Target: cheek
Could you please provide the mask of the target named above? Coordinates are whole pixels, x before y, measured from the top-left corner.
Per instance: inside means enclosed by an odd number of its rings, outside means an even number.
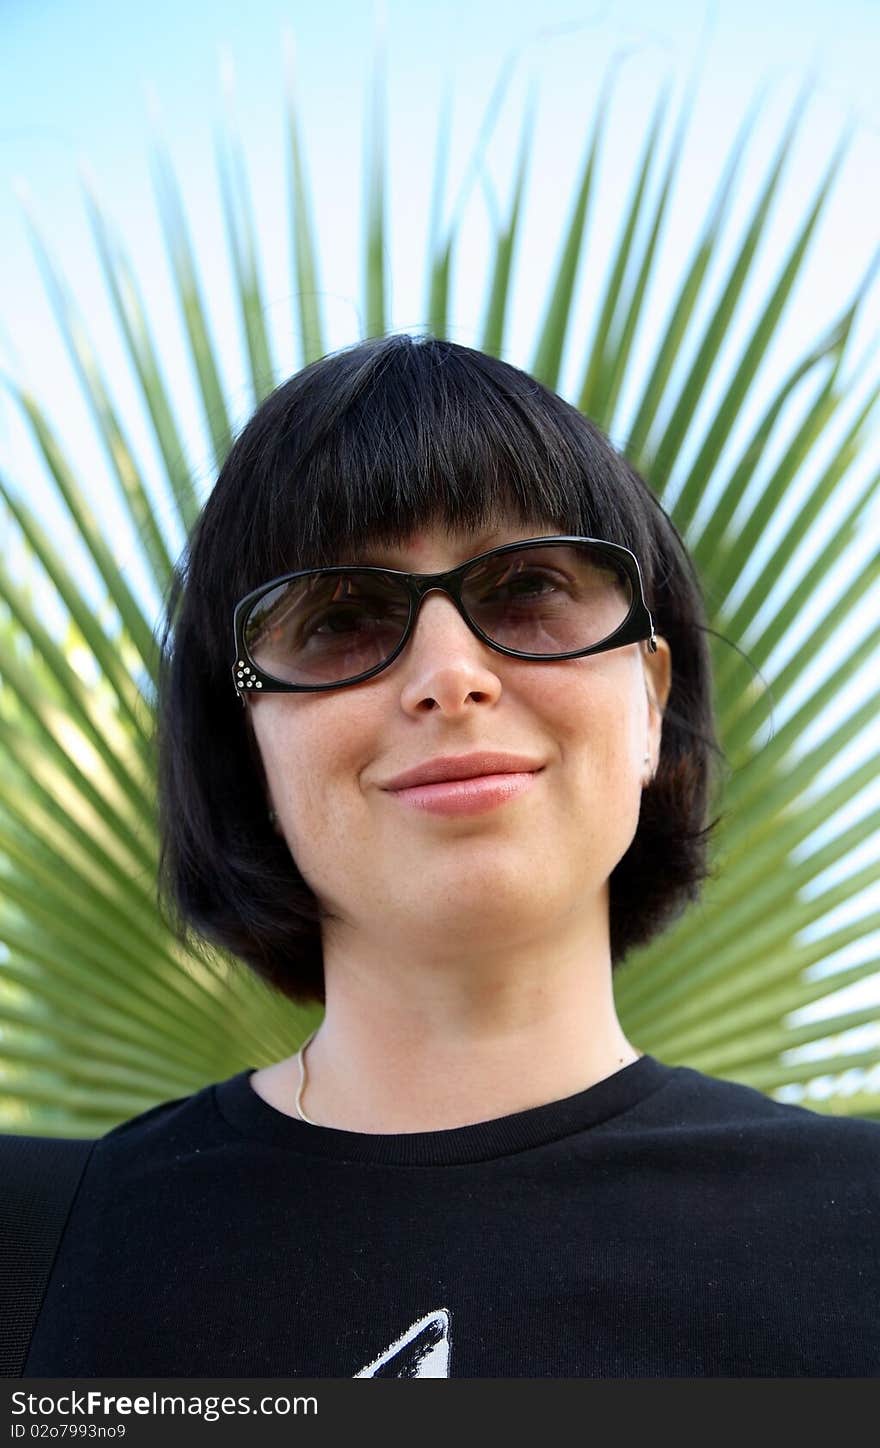
[[[360,776],[363,766],[363,738],[348,718],[342,726],[336,710],[309,707],[313,701],[306,701],[306,706],[266,720],[260,731],[260,747],[269,788],[289,849],[301,873],[311,883],[327,879],[334,869],[347,868],[345,860],[364,846],[359,836],[364,824]],[[355,748],[360,740],[361,750],[356,756]]]
[[[561,688],[557,683],[546,694],[543,717],[548,728],[550,745],[557,750],[566,797],[561,807],[575,838],[588,844],[589,853],[602,860],[611,869],[628,848],[636,832],[641,804],[646,738],[646,711],[629,669],[612,663],[602,668],[572,670]]]
[[[551,666],[551,675],[544,690],[533,692],[532,702],[536,717],[542,720],[564,755],[575,756],[592,769],[612,772],[617,778],[641,764],[645,752],[646,732],[646,714],[644,692],[639,692],[638,681],[625,658],[604,663],[601,655],[593,659],[569,661],[568,672],[564,674]]]

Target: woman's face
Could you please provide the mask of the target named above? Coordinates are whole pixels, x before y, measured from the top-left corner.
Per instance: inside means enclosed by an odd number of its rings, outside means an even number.
[[[608,877],[635,837],[642,789],[659,759],[661,715],[669,691],[671,659],[665,639],[652,656],[643,642],[585,658],[533,663],[496,653],[472,633],[449,598],[434,592],[423,599],[410,642],[389,668],[363,683],[321,693],[249,695],[250,715],[278,825],[303,876],[319,899],[352,929],[378,939],[422,937],[431,926],[471,944],[544,927],[561,912],[595,911],[605,897]],[[528,788],[496,807],[471,814],[438,814],[414,807],[385,787],[394,776],[439,756],[464,755],[487,750],[520,754],[541,767]],[[514,523],[487,534],[452,535],[442,525],[414,533],[403,549],[364,550],[358,561],[419,572],[440,572],[504,542],[554,534],[555,528]]]

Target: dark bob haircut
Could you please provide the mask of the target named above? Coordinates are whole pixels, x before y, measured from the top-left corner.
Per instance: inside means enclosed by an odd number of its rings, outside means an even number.
[[[724,759],[715,735],[710,657],[701,587],[675,526],[645,483],[585,415],[523,371],[474,349],[443,340],[397,334],[345,348],[302,369],[262,403],[235,442],[193,529],[168,594],[161,646],[157,730],[160,913],[180,941],[200,955],[205,943],[233,953],[283,996],[301,1004],[324,1003],[321,921],[329,918],[269,820],[266,780],[248,709],[243,709],[232,683],[234,604],[249,591],[284,572],[346,560],[366,545],[400,545],[416,529],[433,522],[468,531],[491,527],[506,512],[523,524],[623,543],[639,559],[648,609],[672,653],[672,678],[656,778],[643,792],[636,838],[610,876],[610,940],[613,968],[679,916],[711,871],[707,864],[713,756]]]

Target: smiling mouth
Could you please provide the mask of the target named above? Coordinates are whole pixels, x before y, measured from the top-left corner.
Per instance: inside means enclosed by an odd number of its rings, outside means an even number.
[[[443,815],[462,815],[479,813],[499,806],[514,799],[530,790],[543,769],[532,771],[523,771],[490,774],[463,779],[440,781],[428,784],[422,784],[388,792],[407,806],[431,813]]]

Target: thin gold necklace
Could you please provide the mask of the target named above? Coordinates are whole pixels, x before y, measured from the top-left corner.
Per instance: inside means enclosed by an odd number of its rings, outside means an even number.
[[[302,1108],[302,1097],[306,1082],[306,1071],[304,1059],[304,1053],[307,1046],[319,1028],[315,1027],[302,1043],[297,1054],[297,1059],[299,1063],[300,1082],[295,1101],[296,1110],[300,1118],[305,1122],[314,1126],[320,1125],[310,1119],[304,1112]]]

